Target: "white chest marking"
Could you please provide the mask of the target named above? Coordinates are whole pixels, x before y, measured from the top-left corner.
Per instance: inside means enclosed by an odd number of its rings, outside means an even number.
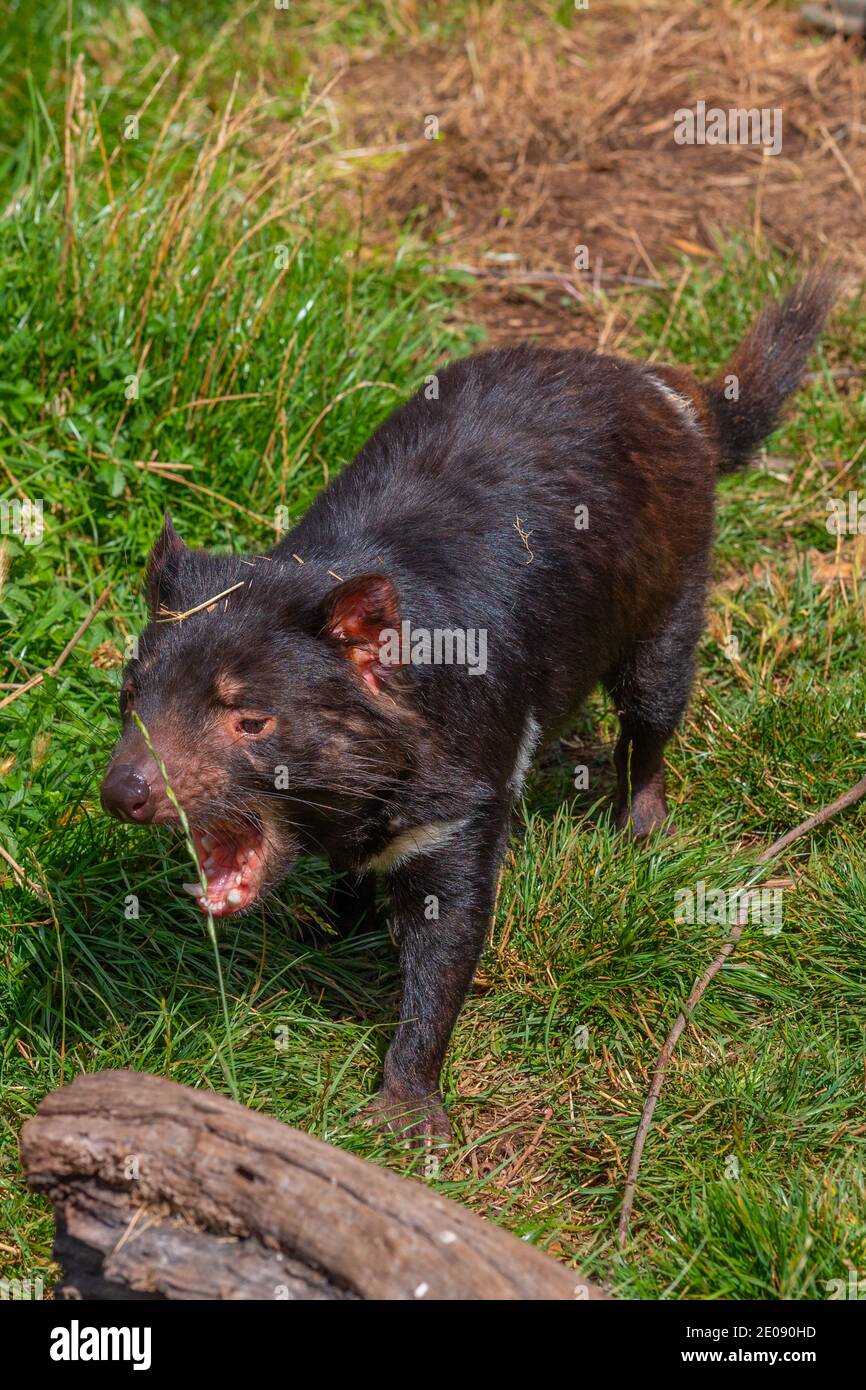
[[[456,834],[465,827],[468,821],[464,818],[448,822],[433,822],[406,830],[398,834],[379,854],[368,860],[364,866],[366,870],[387,871],[399,866],[418,855],[432,852],[441,848]]]
[[[532,760],[541,730],[540,726],[531,710],[527,716],[517,753],[515,763],[508,784],[514,795],[519,796],[522,791]]]

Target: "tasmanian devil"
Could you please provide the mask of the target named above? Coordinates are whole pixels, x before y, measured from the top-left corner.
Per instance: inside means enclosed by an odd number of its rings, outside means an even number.
[[[704,387],[682,368],[641,364],[585,351],[512,347],[457,361],[392,414],[285,538],[266,554],[225,555],[187,548],[167,518],[149,560],[146,585],[150,619],[121,683],[123,732],[101,787],[103,809],[122,820],[153,824],[177,820],[162,774],[132,714],[136,710],[192,828],[209,893],[188,885],[202,908],[221,916],[248,910],[283,880],[300,852],[324,853],[338,869],[386,876],[402,978],[400,1023],[385,1060],[382,1088],[368,1112],[415,1137],[450,1133],[438,1089],[444,1054],[491,922],[512,809],[538,743],[559,731],[597,682],[604,685],[618,709],[616,824],[642,838],[666,822],[663,751],[686,708],[709,575],[716,477],[743,466],[777,423],[786,397],[795,389],[832,301],[832,284],[817,274],[765,311],[717,379]]]

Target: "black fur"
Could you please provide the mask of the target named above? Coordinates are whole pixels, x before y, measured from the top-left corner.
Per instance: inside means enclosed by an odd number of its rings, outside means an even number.
[[[822,330],[837,294],[838,286],[831,273],[814,275],[803,281],[779,304],[769,306],[760,317],[739,349],[707,393],[722,445],[721,472],[734,471],[748,465],[756,449],[778,424],[785,401],[798,386],[816,339]],[[736,376],[741,387],[735,399],[725,395],[724,376]]]
[[[740,377],[740,401],[725,401],[718,384],[704,390],[682,369],[654,368],[585,352],[514,348],[461,360],[439,374],[437,399],[418,394],[390,417],[284,541],[266,556],[224,556],[187,550],[168,524],[150,560],[149,589],[153,617],[124,683],[195,826],[240,823],[262,827],[268,853],[264,887],[275,887],[300,851],[325,851],[337,867],[361,872],[401,834],[432,823],[462,823],[439,849],[419,853],[387,870],[403,983],[401,1023],[385,1062],[380,1114],[429,1134],[448,1132],[437,1089],[444,1053],[490,924],[514,795],[514,769],[534,719],[543,740],[560,730],[598,681],[614,695],[623,725],[616,751],[619,824],[644,836],[666,820],[662,753],[687,704],[709,570],[717,473],[742,464],[774,424],[786,394],[794,389],[830,301],[823,281],[808,283],[762,318],[728,368]],[[487,672],[473,675],[461,665],[383,666],[374,651],[377,632],[404,619],[420,629],[483,629],[487,634]],[[148,754],[127,713],[127,728],[106,779],[108,809],[132,819],[172,819]],[[213,610],[180,615],[240,582]],[[290,785],[275,790],[274,768],[287,767]],[[587,527],[576,527],[576,508],[586,508]]]

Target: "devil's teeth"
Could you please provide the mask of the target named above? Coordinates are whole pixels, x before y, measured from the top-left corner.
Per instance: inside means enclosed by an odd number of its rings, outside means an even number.
[[[215,847],[216,841],[213,836],[208,833],[204,833],[201,837],[202,844],[205,850],[209,852]]]
[[[197,899],[201,896],[201,885],[196,883],[183,883],[182,888],[184,892]]]
[[[228,893],[227,898],[228,903],[234,906],[237,906],[241,904],[243,900],[243,896],[239,889],[235,888]]]
[[[213,855],[211,855],[203,862],[203,868],[207,871],[211,871],[217,867],[217,863]]]

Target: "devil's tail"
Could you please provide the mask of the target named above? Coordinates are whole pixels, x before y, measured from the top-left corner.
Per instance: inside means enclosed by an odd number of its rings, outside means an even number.
[[[800,384],[808,358],[822,330],[838,292],[838,282],[829,272],[817,272],[805,278],[779,303],[765,308],[738,349],[713,381],[703,388],[715,425],[721,451],[720,472],[728,473],[748,465],[757,448],[778,425],[786,400]]]

